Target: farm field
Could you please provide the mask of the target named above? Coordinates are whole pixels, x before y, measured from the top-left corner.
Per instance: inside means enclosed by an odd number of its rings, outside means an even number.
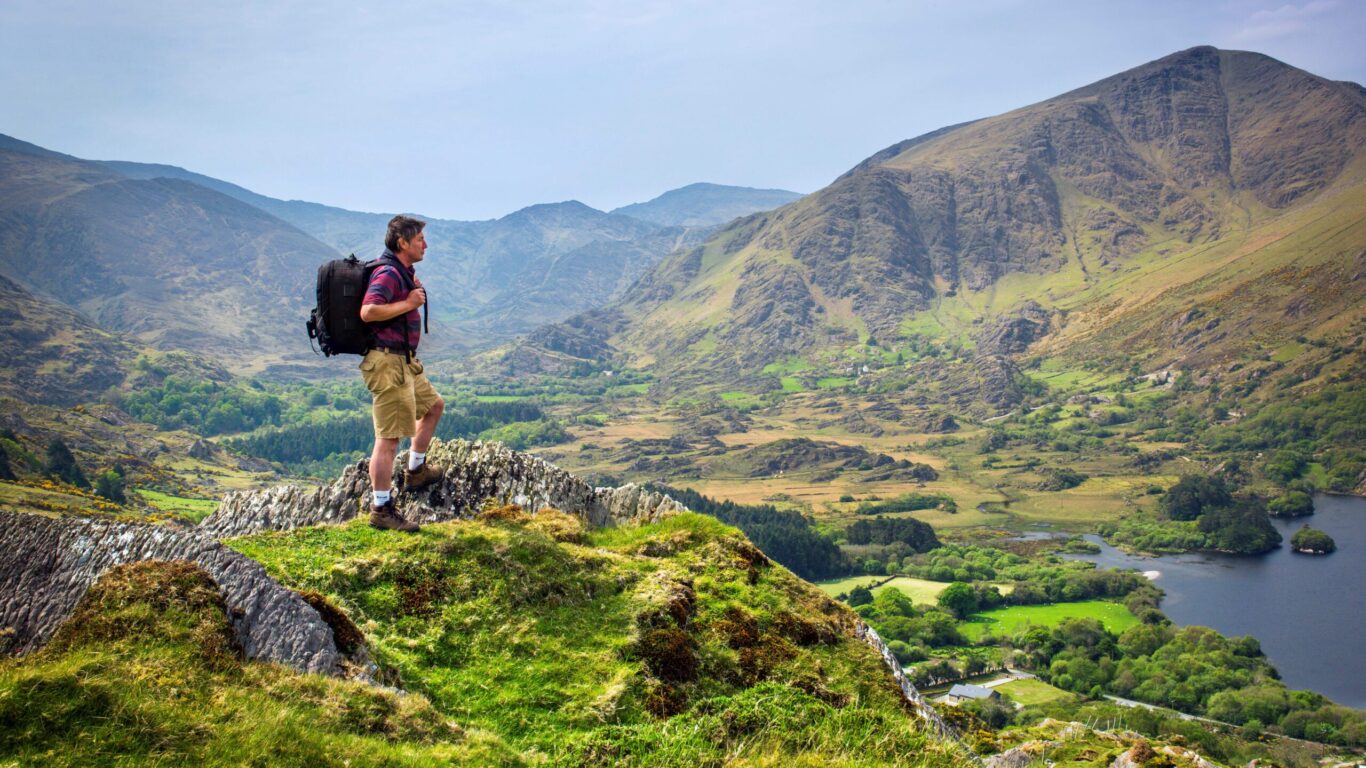
[[[1028,678],[1008,682],[995,687],[1003,696],[1023,706],[1046,704],[1058,701],[1076,699],[1075,695],[1050,685],[1036,678]]]
[[[163,512],[170,513],[197,523],[201,521],[212,513],[218,507],[219,501],[180,497],[152,490],[140,489],[136,491],[145,501]]]
[[[958,626],[965,637],[975,642],[988,633],[998,636],[1013,634],[1030,625],[1052,627],[1070,618],[1095,618],[1109,631],[1118,634],[1140,622],[1121,604],[1103,600],[1086,601],[1000,608],[977,614]]]

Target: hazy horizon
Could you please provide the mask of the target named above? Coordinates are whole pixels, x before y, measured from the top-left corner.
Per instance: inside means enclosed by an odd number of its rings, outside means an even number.
[[[667,190],[699,182],[812,192],[883,147],[946,125],[1007,112],[1197,44],[1261,52],[1326,78],[1366,81],[1366,6],[1334,0],[1283,2],[1048,4],[995,0],[963,6],[861,2],[837,9],[808,1],[775,9],[762,3],[550,2],[524,4],[409,2],[383,12],[299,2],[248,2],[219,7],[143,2],[85,8],[79,3],[18,0],[0,8],[0,59],[11,74],[0,88],[0,133],[80,157],[177,165],[270,195],[368,211],[413,211],[449,219],[491,219],[532,204],[576,199],[603,211],[650,199]]]

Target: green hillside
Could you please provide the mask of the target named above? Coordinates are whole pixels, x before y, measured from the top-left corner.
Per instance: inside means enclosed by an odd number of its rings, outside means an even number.
[[[113,572],[87,597],[77,616],[47,649],[0,667],[0,758],[74,765],[126,760],[189,764],[415,765],[449,761],[460,765],[968,765],[961,748],[920,731],[874,650],[846,635],[854,616],[814,588],[769,562],[738,533],[708,518],[688,514],[646,527],[585,532],[575,517],[549,511],[531,516],[507,507],[468,521],[428,526],[416,537],[395,537],[358,523],[260,535],[232,542],[289,586],[320,593],[348,616],[369,643],[383,680],[403,693],[312,677],[238,660],[230,650],[221,603],[203,575],[190,566],[145,564]]]

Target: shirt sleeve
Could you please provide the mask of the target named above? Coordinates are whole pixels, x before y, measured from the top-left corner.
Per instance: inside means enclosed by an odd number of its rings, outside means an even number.
[[[383,305],[392,303],[400,288],[400,283],[395,270],[392,266],[385,265],[375,269],[371,276],[362,304],[367,305]]]

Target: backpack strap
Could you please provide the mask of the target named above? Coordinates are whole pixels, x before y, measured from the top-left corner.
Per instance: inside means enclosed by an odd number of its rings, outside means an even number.
[[[368,264],[371,277],[375,269],[381,266],[390,266],[394,268],[405,288],[410,292],[415,289],[416,285],[408,271],[398,259],[390,251],[385,251],[382,255]],[[423,334],[430,334],[428,323],[429,301],[422,306],[423,322]],[[412,356],[412,348],[408,341],[407,331],[405,324],[404,333],[405,361],[410,363]],[[390,325],[402,321],[406,322],[406,313],[377,325]]]

